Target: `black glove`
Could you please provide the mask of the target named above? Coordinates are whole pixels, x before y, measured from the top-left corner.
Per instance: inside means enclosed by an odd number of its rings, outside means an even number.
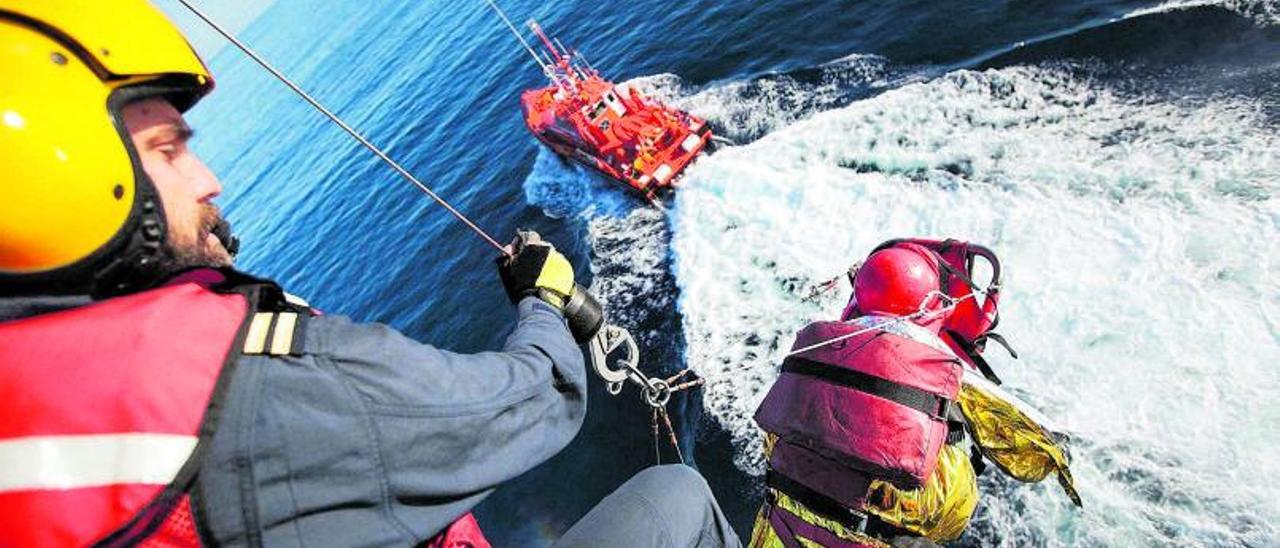
[[[532,231],[518,231],[516,237],[509,246],[510,256],[505,255],[498,258],[499,274],[510,300],[515,303],[528,296],[536,296],[562,312],[576,341],[580,343],[586,342],[598,332],[604,321],[602,308],[583,288],[575,283],[572,268],[568,260],[549,243],[543,241],[537,233]]]
[[[499,273],[509,298],[514,304],[527,296],[537,296],[561,311],[575,285],[572,267],[565,257],[557,251],[551,243],[544,242],[536,232],[528,231],[518,231],[517,236],[508,247],[512,255],[499,257]]]

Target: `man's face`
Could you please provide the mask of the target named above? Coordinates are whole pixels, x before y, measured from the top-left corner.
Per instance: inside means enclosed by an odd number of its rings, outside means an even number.
[[[221,219],[218,208],[211,201],[223,190],[216,177],[186,145],[193,133],[179,112],[166,100],[157,98],[139,101],[128,105],[122,111],[123,121],[140,158],[144,170],[154,184],[161,198],[168,226],[168,244],[174,253],[178,268],[198,266],[231,266],[232,258],[222,243],[212,232]]]

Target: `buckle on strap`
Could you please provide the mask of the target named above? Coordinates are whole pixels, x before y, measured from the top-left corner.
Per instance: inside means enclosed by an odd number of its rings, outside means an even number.
[[[846,508],[849,518],[845,523],[845,526],[852,529],[859,534],[867,534],[868,524],[870,520],[870,516],[866,513],[850,508]]]
[[[954,414],[958,409],[954,400],[941,397],[937,397],[937,406],[935,411],[930,415],[932,419],[944,422],[951,420],[955,416]]]

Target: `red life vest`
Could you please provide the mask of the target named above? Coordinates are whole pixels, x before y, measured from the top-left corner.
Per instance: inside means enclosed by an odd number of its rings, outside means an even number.
[[[264,293],[281,294],[274,285],[255,281],[231,284],[220,271],[204,270],[191,272],[163,288],[0,324],[0,469],[0,546],[120,545],[200,546],[187,492],[192,488],[202,453],[213,432],[212,414],[241,352],[236,342],[244,338]],[[428,543],[442,547],[489,547],[469,513]]]
[[[799,332],[794,348],[801,348],[866,329],[862,334],[786,358],[779,377],[755,413],[755,421],[766,431],[779,436],[771,461],[771,469],[855,508],[862,493],[850,481],[861,484],[880,478],[906,489],[918,488],[932,474],[941,448],[949,436],[949,419],[955,416],[954,402],[959,390],[963,365],[935,336],[914,324],[900,323],[867,331],[868,326],[884,323],[886,319],[869,316],[846,322],[814,322]],[[919,330],[932,339],[909,336]]]

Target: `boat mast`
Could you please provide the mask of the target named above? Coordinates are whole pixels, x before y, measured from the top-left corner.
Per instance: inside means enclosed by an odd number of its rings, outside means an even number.
[[[535,20],[531,19],[527,22],[529,26],[542,42],[546,48],[554,54],[554,60],[558,63],[564,60],[564,57],[547,36],[538,23]]]

